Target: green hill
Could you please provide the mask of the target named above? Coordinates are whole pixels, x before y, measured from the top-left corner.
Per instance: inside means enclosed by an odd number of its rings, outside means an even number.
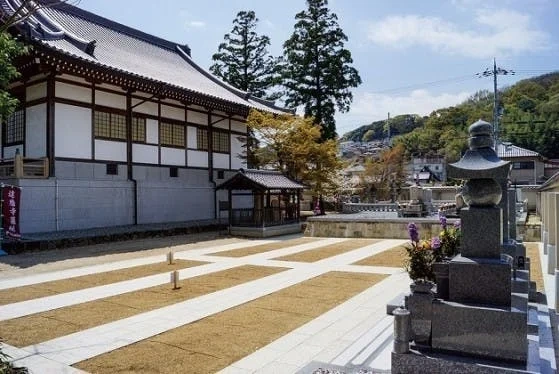
[[[559,71],[523,80],[503,89],[499,93],[499,102],[502,114],[500,122],[500,139],[537,152],[548,158],[559,158]],[[408,156],[413,155],[419,156],[444,155],[451,161],[457,160],[467,147],[467,126],[480,119],[493,123],[493,93],[483,90],[476,93],[462,103],[455,106],[435,110],[429,116],[423,117],[412,114],[399,115],[389,120],[391,135],[396,135],[395,142],[403,144]],[[342,140],[366,141],[380,140],[386,137],[387,120],[383,120],[362,126],[343,135]]]

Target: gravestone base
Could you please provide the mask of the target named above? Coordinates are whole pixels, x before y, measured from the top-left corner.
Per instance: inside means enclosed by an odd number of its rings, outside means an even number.
[[[443,349],[447,351],[453,351],[459,354],[466,354],[494,359],[502,359],[525,363],[527,359],[528,348],[527,331],[527,308],[483,306],[445,301],[436,299],[433,303],[432,336],[432,347],[436,349]],[[523,302],[519,300],[519,305]]]
[[[525,365],[511,362],[507,362],[460,356],[438,351],[419,348],[412,344],[410,353],[400,354],[392,352],[391,363],[391,374],[406,374],[410,373],[419,374],[437,374],[460,373],[493,374],[507,374],[536,373],[531,371],[527,371]]]
[[[449,263],[449,300],[457,302],[469,302],[483,304],[510,306],[511,300],[511,265],[500,259],[476,258],[469,258],[458,255]]]

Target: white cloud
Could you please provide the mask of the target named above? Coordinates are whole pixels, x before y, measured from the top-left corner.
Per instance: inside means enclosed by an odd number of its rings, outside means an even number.
[[[429,47],[433,50],[455,55],[461,55],[469,57],[486,58],[511,54],[517,54],[549,48],[549,36],[544,32],[532,26],[530,16],[526,14],[511,10],[493,10],[485,9],[476,11],[475,24],[471,29],[463,29],[456,24],[437,17],[428,17],[416,15],[396,16],[389,16],[378,22],[370,23],[368,27],[368,39],[378,44],[399,48],[403,48],[416,45]]]
[[[202,28],[206,26],[206,23],[202,21],[189,21],[188,23],[187,21],[187,26],[194,28]]]
[[[365,92],[357,94],[354,99],[350,112],[336,115],[337,130],[339,135],[363,125],[379,120],[386,119],[389,112],[393,116],[404,114],[413,114],[426,115],[430,114],[433,110],[456,105],[467,99],[473,93],[469,92],[449,93],[433,94],[426,90],[415,90],[404,96],[398,96]]]

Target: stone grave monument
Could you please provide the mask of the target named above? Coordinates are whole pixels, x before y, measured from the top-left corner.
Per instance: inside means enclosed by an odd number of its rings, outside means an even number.
[[[526,372],[528,349],[528,302],[527,271],[520,269],[513,270],[513,257],[503,253],[503,222],[510,219],[508,215],[504,218],[501,202],[504,182],[508,176],[510,164],[499,159],[493,149],[492,125],[483,121],[478,121],[469,127],[469,149],[459,162],[449,165],[449,177],[467,180],[461,192],[467,206],[460,211],[462,234],[460,253],[448,263],[448,298],[432,297],[429,305],[425,305],[425,296],[419,309],[414,299],[414,293],[406,298],[407,308],[394,310],[395,322],[395,344],[392,356],[392,373],[438,373],[461,372],[500,373]],[[418,317],[424,326],[430,326],[430,336],[422,336],[407,347],[399,335],[414,337],[414,322]],[[405,330],[407,325],[395,321],[406,314],[403,310],[409,314],[411,332]],[[507,224],[507,237],[510,228]],[[505,205],[509,205],[508,196]]]

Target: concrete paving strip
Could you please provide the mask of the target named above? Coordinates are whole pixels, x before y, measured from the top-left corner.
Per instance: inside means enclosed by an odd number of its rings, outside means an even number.
[[[101,286],[88,288],[76,291],[0,306],[0,321],[11,319],[85,302],[99,299],[155,286],[169,282],[169,273],[163,273],[150,276],[129,280]],[[185,269],[179,271],[180,279],[184,279],[219,271],[242,265],[246,263],[247,258],[233,258],[218,262]],[[304,250],[330,244],[341,239],[325,239],[319,241],[269,252],[271,254],[280,252],[284,250],[288,252]],[[187,253],[181,253],[178,257],[182,259],[191,259]],[[265,253],[248,256],[248,259],[255,258],[260,258]],[[193,255],[192,258],[200,258],[206,256],[200,255]]]
[[[330,271],[337,270],[340,265],[351,263],[374,253],[380,252],[404,241],[398,240],[386,240],[354,251],[356,253],[347,253],[320,261],[308,267],[292,269],[277,274],[183,302],[148,312],[38,344],[23,349],[33,355],[39,355],[69,365],[133,343],[211,315],[241,304],[245,303]],[[336,318],[342,318],[344,313],[340,313]],[[367,300],[362,300],[366,306]],[[332,314],[327,314],[332,318]]]
[[[0,280],[0,290],[34,284],[92,274],[155,263],[163,261],[166,261],[166,254],[120,261],[65,270],[51,272]],[[187,250],[175,253],[175,258],[183,258],[185,254],[202,255],[212,252],[217,252],[240,248],[272,243],[276,241],[272,240],[255,240],[238,243],[233,243],[215,247]]]
[[[386,317],[386,305],[393,296],[393,292],[400,292],[409,288],[410,279],[403,270],[399,273],[391,276],[306,324],[224,369],[220,373],[225,374],[274,373],[277,368],[282,368],[281,373],[295,373],[316,361],[318,367],[325,367],[329,365],[353,368],[358,365],[376,364],[378,369],[385,369],[387,363],[381,355],[386,344],[384,336],[389,329],[392,333],[392,317]],[[384,339],[376,339],[372,344],[371,339],[379,336]],[[355,371],[347,370],[348,374]]]
[[[24,350],[2,343],[0,345],[2,352],[6,354],[10,357],[13,364],[18,367],[27,367],[30,374],[43,374],[47,373],[58,374],[87,374],[86,372],[62,363],[57,362],[39,355],[30,355],[30,353]]]

